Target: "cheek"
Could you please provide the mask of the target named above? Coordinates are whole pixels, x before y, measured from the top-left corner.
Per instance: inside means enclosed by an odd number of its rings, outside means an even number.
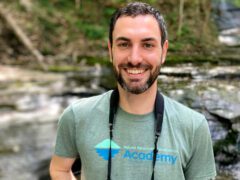
[[[120,53],[116,51],[113,53],[113,61],[115,65],[118,65],[122,63],[127,60],[127,58],[126,54],[121,52],[122,53]]]
[[[112,63],[114,67],[118,72],[119,70],[119,68],[118,67],[121,62],[119,61],[119,57],[115,54],[113,54],[113,58],[112,56],[113,60]]]
[[[147,54],[147,56],[145,56],[144,60],[145,58],[145,62],[146,61],[150,64],[154,66],[157,65],[161,64],[161,54],[159,53],[149,53],[151,54]]]

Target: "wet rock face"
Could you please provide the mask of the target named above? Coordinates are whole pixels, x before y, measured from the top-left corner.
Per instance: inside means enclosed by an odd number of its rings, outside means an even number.
[[[63,98],[53,95],[59,93],[63,89],[64,79],[63,75],[48,73],[44,73],[14,68],[7,66],[0,66],[0,145],[0,179],[38,179],[38,175],[35,171],[41,164],[41,162],[47,159],[49,160],[52,154],[54,141],[56,134],[57,120],[63,108],[64,104]],[[48,165],[44,167],[48,170]]]
[[[40,123],[33,123],[24,123],[16,125],[12,124],[1,128],[0,135],[1,139],[0,146],[0,166],[2,179],[24,179],[28,180],[33,179],[37,179],[44,170],[48,171],[49,164],[44,164],[44,168],[40,168],[43,167],[42,162],[49,160],[52,154],[54,141],[56,134],[56,122]]]
[[[218,91],[208,91],[203,94],[203,100],[204,106],[208,112],[214,116],[218,117],[218,119],[223,121],[227,124],[229,124],[230,128],[238,132],[240,132],[239,123],[240,125],[240,92],[236,89],[226,91],[222,92]]]
[[[0,72],[0,178],[10,179],[17,177],[24,179],[49,179],[48,173],[49,161],[53,151],[55,137],[58,117],[64,108],[70,103],[78,98],[90,96],[102,93],[115,86],[114,80],[110,70],[98,66],[87,68],[82,72],[64,74],[66,75],[44,74],[34,72],[17,70],[19,76],[11,75],[11,69],[2,68]],[[158,79],[158,87],[163,93],[204,114],[207,118],[212,137],[219,178],[226,179],[239,179],[240,175],[240,161],[239,157],[240,147],[240,137],[239,133],[240,117],[240,83],[239,66],[229,67],[195,67],[191,65],[176,67],[163,67],[162,72]]]
[[[225,169],[222,167],[226,167],[236,177],[240,177],[239,171],[240,163],[240,127],[240,103],[239,92],[233,90],[229,91],[219,92],[214,92],[209,91],[204,94],[203,97],[204,106],[209,113],[218,119],[219,122],[224,125],[227,129],[227,133],[226,137],[218,140],[214,144],[215,160],[219,163],[220,169]]]
[[[200,67],[193,67],[191,72],[191,67],[186,67],[175,69],[177,67],[172,67],[165,69],[160,77],[159,86],[162,90],[164,92],[173,98],[194,109],[204,114],[208,121],[214,147],[215,158],[217,165],[218,173],[221,174],[219,178],[240,179],[240,130],[240,86],[239,79],[240,81],[239,66],[229,67],[230,66],[225,67],[215,67],[204,69]],[[182,74],[182,78],[178,78],[178,74]]]

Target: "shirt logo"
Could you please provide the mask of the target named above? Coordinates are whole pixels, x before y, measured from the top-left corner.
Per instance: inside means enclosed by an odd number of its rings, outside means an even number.
[[[109,153],[110,143],[110,139],[105,139],[105,140],[101,142],[95,146],[95,151],[96,149],[97,154],[105,160],[108,160],[109,158]],[[111,141],[111,150],[112,158],[113,158],[118,154],[120,150],[120,146],[119,146],[113,141]]]
[[[122,155],[119,157],[126,160],[135,161],[152,161],[153,159],[153,148],[147,148],[136,146],[123,146],[121,147],[113,141],[111,141],[111,150],[112,158],[116,157],[116,155],[120,153],[121,148],[122,150]],[[178,158],[176,153],[178,153],[175,151],[170,149],[169,148],[167,153],[165,148],[165,151],[161,151],[160,148],[158,154],[157,152],[156,160],[159,164],[160,163],[168,165],[176,165],[177,160]],[[101,142],[95,146],[95,150],[97,154],[105,160],[107,161],[109,158],[110,139],[106,139]]]
[[[134,160],[149,161],[149,160],[152,161],[153,159],[153,151],[145,152],[141,152],[130,150],[126,150],[123,156],[124,159]],[[177,156],[172,155],[168,154],[158,153],[156,159],[157,162],[167,164],[174,165],[176,164]]]

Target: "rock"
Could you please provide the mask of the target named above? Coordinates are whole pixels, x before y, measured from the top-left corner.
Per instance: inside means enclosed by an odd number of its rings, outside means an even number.
[[[213,141],[213,145],[214,144],[220,140],[225,139],[227,137],[228,133],[228,131],[224,125],[218,121],[214,120],[214,121],[208,119],[209,128],[211,133],[211,137]],[[205,118],[210,118],[208,117],[207,117]]]
[[[214,146],[215,160],[222,165],[227,165],[237,163],[240,158],[239,150],[239,146],[237,140],[239,135],[237,132],[233,131],[229,131],[228,134],[225,139],[220,140],[216,142],[215,142]]]
[[[235,123],[239,124],[240,122],[240,110],[239,112],[240,106],[240,101],[238,95],[238,90],[236,93],[236,89],[231,90],[233,91],[223,91],[219,90],[209,91],[205,91],[202,97],[204,105],[208,111],[210,113],[224,119],[229,120],[231,124],[235,124]]]
[[[217,174],[218,174],[216,179],[219,180],[239,180],[240,178],[240,160],[238,163],[232,164],[225,166],[217,166],[218,171]]]
[[[229,79],[236,78],[240,78],[240,66],[220,66],[218,67],[211,68],[208,72],[209,76],[209,78]]]
[[[221,79],[227,79],[240,78],[240,66],[225,66],[211,67],[201,68],[193,67],[192,65],[188,64],[184,66],[166,67],[162,67],[161,70],[161,75],[164,76],[171,76],[184,78],[185,77],[198,80],[208,79],[212,78]]]
[[[68,72],[66,76],[50,73],[45,73],[27,70],[23,70],[0,65],[0,103],[6,106],[0,108],[0,125],[1,129],[0,134],[3,137],[0,142],[4,142],[6,146],[1,147],[3,151],[10,150],[11,154],[5,156],[0,154],[0,169],[3,169],[0,175],[7,179],[11,179],[17,175],[21,174],[21,179],[48,179],[48,161],[52,151],[57,122],[56,121],[63,109],[73,101],[80,98],[95,95],[101,93],[114,86],[114,76],[112,76],[112,72],[97,65],[91,68],[86,68],[78,72]],[[211,133],[218,167],[221,168],[221,172],[228,172],[236,178],[239,166],[237,162],[239,159],[240,139],[239,130],[239,120],[240,114],[239,110],[240,98],[238,75],[240,71],[239,67],[207,67],[211,69],[195,67],[188,66],[170,67],[163,68],[163,74],[158,77],[159,81],[159,86],[165,94],[204,114],[207,119]],[[18,159],[25,166],[20,166],[14,164]],[[14,175],[9,172],[16,172]]]
[[[232,129],[240,133],[240,123],[239,122],[237,123],[232,124]]]
[[[49,169],[50,159],[52,157],[48,157],[50,158],[47,158],[38,163],[38,167],[36,167],[35,171],[34,169],[35,175],[36,173],[38,178],[39,176],[38,180],[51,180],[49,173]]]
[[[197,68],[190,65],[185,65],[187,66],[177,67],[179,66],[175,67],[162,67],[161,70],[161,75],[173,76],[182,77],[190,77],[190,78],[194,76],[194,75],[198,73]]]
[[[20,124],[29,123],[33,121],[34,119],[34,123],[39,124],[43,123],[56,121],[58,118],[63,109],[61,105],[61,101],[63,101],[59,98],[51,98],[53,99],[48,99],[44,102],[41,103],[43,104],[35,104],[33,103],[29,106],[25,104],[27,102],[22,102],[22,104],[18,105],[20,111],[12,111],[11,113],[7,112],[4,112],[0,113],[1,118],[0,123],[1,126],[12,124]]]
[[[38,71],[29,70],[25,69],[24,70],[20,68],[0,65],[0,83],[20,82],[52,82],[60,80],[64,80],[64,76],[59,74],[49,73],[45,73]]]

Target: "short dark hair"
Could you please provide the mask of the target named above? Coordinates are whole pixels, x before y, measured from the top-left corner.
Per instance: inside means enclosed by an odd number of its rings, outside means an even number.
[[[112,35],[117,19],[123,16],[128,16],[135,17],[139,15],[152,15],[157,21],[158,22],[161,33],[161,45],[163,46],[164,43],[167,39],[167,30],[165,22],[163,17],[159,11],[148,4],[146,3],[138,2],[135,2],[127,4],[125,7],[116,10],[114,14],[112,15],[110,23],[109,32],[109,40],[111,45],[111,47],[113,42]]]

